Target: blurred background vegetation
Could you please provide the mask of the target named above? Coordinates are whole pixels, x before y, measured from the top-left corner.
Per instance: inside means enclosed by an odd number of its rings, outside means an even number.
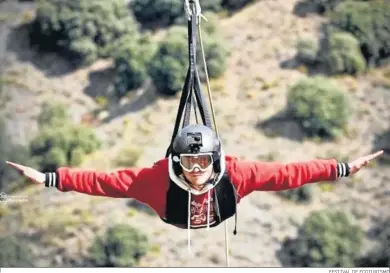
[[[35,205],[1,203],[0,212],[0,267],[53,266],[92,266],[131,267],[139,265],[187,265],[176,252],[185,251],[185,244],[167,250],[166,244],[177,244],[166,238],[176,237],[166,233],[156,244],[151,238],[161,238],[152,211],[137,203],[127,203],[123,205],[91,197],[87,205],[82,198],[54,203],[64,195],[49,191],[47,195],[31,188],[15,171],[6,166],[4,160],[13,161],[45,171],[53,171],[60,166],[106,168],[134,166],[146,162],[154,150],[147,154],[142,147],[154,145],[164,150],[164,144],[152,141],[153,136],[162,136],[158,124],[173,121],[170,117],[156,122],[156,117],[163,117],[167,109],[174,114],[188,66],[187,23],[182,0],[73,0],[5,1],[1,5],[0,22],[4,31],[1,41],[0,53],[3,63],[0,80],[0,98],[3,110],[0,115],[0,193],[34,196]],[[301,147],[308,141],[320,150],[330,143],[336,145],[331,156],[343,161],[353,155],[339,153],[346,143],[360,140],[350,129],[350,124],[359,122],[362,111],[370,112],[383,101],[376,100],[365,110],[356,106],[356,90],[369,83],[385,95],[390,90],[390,6],[388,0],[282,0],[277,5],[283,9],[283,3],[293,3],[293,9],[284,12],[306,20],[322,20],[321,30],[316,37],[295,36],[292,70],[305,75],[284,85],[267,79],[273,72],[265,73],[264,79],[249,80],[249,87],[261,81],[263,91],[279,88],[277,94],[259,99],[266,102],[274,96],[279,96],[286,100],[282,120],[287,118],[298,126],[302,136]],[[350,267],[357,266],[390,266],[390,219],[388,214],[370,218],[371,226],[362,226],[359,217],[345,209],[335,210],[328,208],[326,201],[320,210],[312,209],[320,195],[333,190],[334,185],[323,183],[319,194],[318,187],[311,185],[274,194],[271,200],[280,200],[281,207],[307,208],[305,215],[298,224],[291,224],[297,231],[278,240],[278,247],[274,249],[275,262],[252,259],[248,265],[257,266]],[[258,34],[270,27],[261,23],[262,16],[273,17],[273,13],[263,14],[261,9],[266,0],[199,0],[207,22],[202,20],[202,33],[209,76],[213,88],[222,104],[247,103],[239,96],[222,101],[233,82],[227,82],[227,75],[234,74],[232,67],[250,67],[239,53],[246,43],[234,40],[250,23],[248,19],[258,20]],[[387,188],[381,189],[388,209],[389,187],[388,179],[389,124],[379,133],[368,131],[376,140],[372,149],[384,149],[386,153],[381,161],[369,171],[373,177],[347,179],[346,186],[337,193],[340,198],[353,187],[359,179],[368,184],[374,179],[387,179]],[[86,99],[73,96],[86,86],[71,83],[76,77],[97,78],[97,83],[85,88]],[[148,112],[136,114],[142,121],[119,117],[129,109],[136,112],[149,105],[158,105],[153,108],[154,117]],[[242,143],[241,121],[224,131],[239,137],[238,144]],[[18,132],[19,111],[29,117],[24,126],[32,131]],[[82,73],[102,61],[111,61],[109,69],[95,69],[86,76]],[[122,211],[116,221],[98,220],[97,215],[111,216],[112,211]],[[265,37],[248,37],[259,40],[254,52],[264,52]],[[24,71],[24,63],[29,59],[41,72]],[[198,66],[203,85],[206,81],[202,60],[198,57]],[[141,91],[154,87],[153,97],[138,97]],[[257,158],[269,160],[283,160],[270,152]],[[249,102],[247,108],[262,113],[263,106]],[[83,104],[86,110],[80,115],[74,114],[76,104]],[[351,80],[350,93],[338,80]],[[270,133],[264,129],[257,134],[270,136],[269,148],[274,146]],[[105,124],[119,119],[120,130]],[[237,24],[234,35],[221,31]],[[246,86],[240,81],[238,94],[246,92]],[[259,17],[245,16],[246,11],[254,11]],[[169,140],[170,125],[161,141]],[[170,108],[162,108],[158,101],[168,102]],[[224,118],[241,115],[233,110]],[[246,260],[234,257],[238,267]],[[247,242],[248,246],[261,238],[264,234]],[[211,257],[212,265],[224,263]],[[250,63],[264,62],[251,56]],[[364,97],[372,98],[370,86]],[[55,90],[66,88],[61,97]],[[16,18],[20,11],[24,11],[22,19]],[[17,55],[17,59],[7,58],[11,54]],[[105,159],[113,164],[102,165]],[[367,134],[362,132],[362,139],[367,139]],[[249,100],[255,95],[247,92]],[[26,45],[18,47],[22,39]],[[175,262],[167,263],[168,256]],[[248,70],[244,74],[256,73]],[[131,107],[125,107],[130,100]]]

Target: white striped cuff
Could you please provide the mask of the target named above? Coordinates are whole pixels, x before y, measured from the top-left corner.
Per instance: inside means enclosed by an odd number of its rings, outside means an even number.
[[[337,163],[337,177],[339,178],[341,177],[345,177],[349,176],[350,170],[350,168],[348,164],[346,163]]]
[[[46,177],[45,182],[45,186],[48,187],[57,187],[58,185],[58,174],[57,176],[56,172],[46,172],[45,175]]]

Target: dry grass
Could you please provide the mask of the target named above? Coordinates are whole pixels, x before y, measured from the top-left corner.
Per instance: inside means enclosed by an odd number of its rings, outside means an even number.
[[[137,165],[138,161],[142,154],[143,149],[140,147],[125,146],[117,152],[117,156],[114,160],[114,166],[119,167],[132,167]]]

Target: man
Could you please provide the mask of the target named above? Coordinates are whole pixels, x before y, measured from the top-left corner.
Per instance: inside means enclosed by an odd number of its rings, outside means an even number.
[[[18,170],[25,176],[31,179],[34,183],[43,184],[47,187],[54,187],[63,192],[74,191],[90,195],[120,198],[133,198],[151,207],[165,222],[181,228],[200,228],[216,226],[225,220],[236,214],[236,206],[240,200],[254,191],[276,191],[292,189],[311,183],[326,181],[335,181],[340,178],[354,174],[373,159],[381,155],[383,150],[348,163],[338,162],[334,159],[322,160],[318,159],[305,162],[299,162],[286,164],[263,162],[244,161],[232,156],[224,155],[220,141],[211,129],[202,125],[190,125],[180,130],[173,142],[172,151],[168,158],[161,159],[151,167],[141,168],[132,167],[118,170],[110,173],[77,169],[62,167],[51,173],[43,173],[31,168],[11,162],[6,163]]]

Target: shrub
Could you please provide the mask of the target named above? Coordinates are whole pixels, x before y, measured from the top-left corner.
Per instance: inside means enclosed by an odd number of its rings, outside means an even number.
[[[313,194],[312,187],[309,186],[311,185],[305,185],[307,186],[302,186],[298,188],[294,189],[281,191],[277,191],[277,195],[278,194],[283,197],[294,202],[303,203],[311,203]]]
[[[331,24],[343,31],[353,34],[358,40],[360,44],[361,50],[365,58],[371,66],[379,65],[382,60],[388,58],[390,55],[390,31],[388,27],[390,24],[390,6],[386,0],[378,0],[376,1],[345,1],[338,5],[331,14],[330,17]]]
[[[95,135],[92,128],[80,125],[72,124],[68,118],[64,115],[65,109],[63,105],[57,104],[45,104],[38,120],[41,121],[39,133],[30,143],[30,150],[32,155],[39,165],[42,171],[51,171],[63,166],[76,166],[80,164],[84,156],[91,153],[100,147],[100,142]],[[55,113],[51,116],[48,116],[48,113]]]
[[[184,11],[184,2],[180,0],[165,0],[161,1],[155,0],[133,0],[130,5],[136,19],[142,24],[149,22],[160,24],[166,26],[172,24],[175,19],[181,15]]]
[[[108,267],[132,267],[138,265],[139,259],[147,253],[149,247],[147,237],[139,231],[129,226],[122,224],[117,225],[108,229],[103,238],[97,237],[90,248],[90,255],[91,261],[95,266]]]
[[[321,76],[314,77],[301,80],[290,88],[287,99],[288,103],[288,111],[294,119],[295,119],[300,123],[307,135],[328,138],[333,138],[341,135],[343,129],[347,122],[352,109],[347,97],[331,80]]]
[[[319,49],[319,45],[317,41],[310,39],[299,39],[296,46],[297,50],[297,57],[299,61],[303,63],[308,65],[312,65],[316,63],[318,60],[317,56]]]
[[[220,33],[218,29],[218,22],[219,18],[217,14],[213,12],[207,11],[203,13],[203,14],[207,21],[203,20],[201,21],[201,25],[200,25],[202,32],[202,34],[206,32],[207,34],[214,35],[220,35]],[[187,27],[187,22],[185,22],[185,26]]]
[[[384,221],[379,223],[375,228],[376,232],[375,237],[377,244],[374,250],[369,253],[364,257],[360,258],[357,262],[356,266],[361,267],[390,267],[390,247],[389,249],[390,243],[390,218]]]
[[[60,52],[62,56],[77,64],[88,64],[100,57],[110,57],[110,44],[124,35],[137,35],[138,27],[135,21],[131,15],[123,0],[98,0],[94,1],[86,0],[41,0],[38,5],[36,17],[30,26],[30,40],[33,45],[38,45],[40,49],[44,50]]]
[[[226,70],[228,57],[230,56],[230,52],[226,42],[218,29],[218,17],[215,13],[211,12],[206,12],[202,15],[204,15],[208,22],[203,21],[201,24],[202,38],[205,54],[206,62],[208,70],[208,74],[210,78],[217,78],[223,74]],[[206,81],[206,77],[202,55],[199,35],[197,38],[198,45],[197,52],[197,61],[199,76],[202,81]],[[179,29],[183,32],[176,34],[181,36],[183,39],[187,40],[187,30],[183,30],[187,28],[187,21],[181,21],[177,23],[183,26]],[[188,60],[188,52],[186,56]]]
[[[184,1],[180,0],[133,0],[130,5],[136,19],[145,27],[152,25],[169,26],[176,23],[177,20],[183,20],[185,14],[184,5]],[[201,4],[202,12],[207,11],[212,11],[216,12],[222,9],[221,0],[210,0],[199,3]]]
[[[205,55],[209,78],[217,78],[221,76],[225,72],[227,68],[227,61],[230,54],[229,50],[225,43],[223,39],[218,32],[205,32],[204,35],[202,32],[202,38],[204,45]],[[201,81],[206,81],[206,76],[203,61],[199,45],[198,60],[198,70]],[[211,31],[211,26],[209,30]]]
[[[310,267],[353,267],[355,260],[359,255],[363,234],[359,226],[352,224],[345,213],[329,210],[312,212],[305,220],[301,227],[299,228],[297,238],[293,239],[289,238],[284,241],[281,249],[278,254],[283,266]]]
[[[305,3],[308,4],[314,5],[316,11],[321,14],[332,10],[339,4],[345,0],[306,0]]]
[[[53,127],[56,126],[60,126],[69,119],[68,115],[67,110],[62,104],[58,103],[49,103],[45,102],[47,103],[43,103],[40,115],[38,116],[37,121],[39,126],[49,126]]]
[[[359,42],[352,34],[343,32],[338,32],[330,34],[329,39],[329,50],[327,58],[327,63],[332,74],[341,74],[345,73],[350,74],[358,74],[363,72],[366,68],[366,61],[360,50]]]
[[[136,40],[131,36],[126,36],[121,39],[118,42],[115,47],[117,49],[114,56],[116,73],[114,84],[115,91],[117,96],[120,97],[124,96],[129,90],[139,88],[148,77],[148,64],[153,56],[157,48],[153,42],[151,42],[149,36],[145,35]]]
[[[167,35],[160,44],[156,54],[152,59],[149,66],[150,75],[155,85],[160,92],[169,95],[174,95],[183,88],[184,83],[187,70],[189,65],[188,60],[188,51],[187,28],[182,26],[175,26],[170,29]],[[221,75],[226,70],[226,61],[228,54],[228,50],[224,47],[223,40],[218,37],[218,33],[211,31],[214,29],[210,27],[209,32],[202,32],[206,62],[208,67],[209,78],[215,78]],[[200,78],[204,80],[204,70],[203,61],[201,57],[200,46],[198,46],[197,60],[198,70]]]
[[[26,242],[22,240],[18,239],[14,236],[9,236],[5,237],[0,237],[0,267],[35,267],[31,250]]]
[[[222,6],[228,9],[229,10],[234,11],[242,8],[248,4],[252,3],[255,1],[253,0],[222,0]]]
[[[300,2],[299,1],[298,5],[303,5],[307,6],[308,5],[312,5],[312,7],[315,7],[313,11],[318,13],[321,14],[327,13],[333,11],[340,3],[348,1],[353,2],[373,1],[376,1],[374,0],[304,0]]]
[[[159,91],[165,94],[172,95],[176,94],[182,87],[185,77],[188,65],[187,48],[187,40],[184,35],[186,30],[184,28],[174,27],[168,31],[169,32],[165,38],[160,44],[157,53],[152,59],[149,66],[149,73],[155,85]]]

